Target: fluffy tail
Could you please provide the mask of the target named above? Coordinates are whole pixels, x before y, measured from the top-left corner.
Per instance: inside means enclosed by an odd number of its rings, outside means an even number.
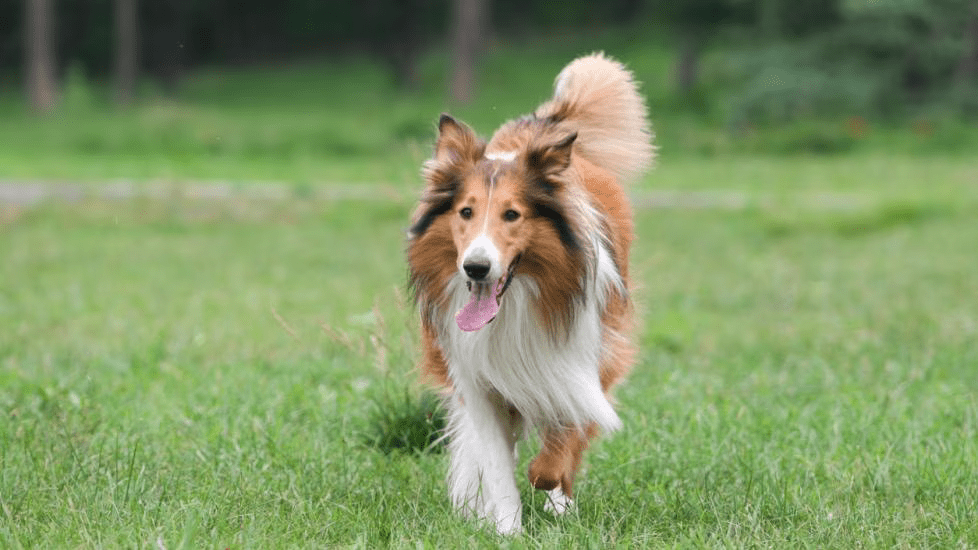
[[[599,53],[572,60],[556,77],[553,98],[535,111],[538,118],[548,118],[578,133],[574,151],[597,165],[617,175],[621,182],[627,183],[642,175],[650,166],[656,150],[651,143],[653,136],[647,116],[647,109],[630,72],[620,63]]]

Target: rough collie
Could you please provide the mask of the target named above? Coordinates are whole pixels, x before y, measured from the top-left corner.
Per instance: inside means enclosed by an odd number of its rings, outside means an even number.
[[[628,269],[633,223],[623,186],[648,168],[654,154],[645,106],[630,73],[621,64],[598,53],[572,61],[556,78],[553,97],[533,113],[505,123],[486,143],[467,126],[447,115],[441,115],[433,157],[424,164],[425,188],[407,235],[410,282],[420,310],[424,375],[444,388],[449,416],[450,494],[456,509],[492,522],[501,534],[521,529],[521,500],[514,476],[516,440],[533,429],[542,437],[542,449],[529,466],[529,482],[548,493],[547,511],[560,514],[572,505],[572,484],[589,440],[602,431],[612,431],[622,426],[609,398],[609,389],[624,376],[635,354],[629,336],[632,322]]]

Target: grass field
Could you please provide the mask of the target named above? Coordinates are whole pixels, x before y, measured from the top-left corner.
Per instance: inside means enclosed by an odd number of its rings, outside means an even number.
[[[396,95],[377,68],[360,63],[190,74],[176,100],[146,100],[129,111],[107,112],[98,88],[74,81],[57,116],[42,120],[28,117],[13,97],[0,94],[0,179],[163,182],[174,186],[164,197],[0,205],[0,547],[5,548],[618,547],[978,548],[978,161],[965,152],[976,136],[958,126],[874,128],[853,136],[844,120],[740,134],[722,126],[722,109],[689,110],[672,105],[668,90],[669,52],[628,45],[627,37],[616,42],[512,48],[489,58],[481,100],[457,112],[483,133],[547,95],[554,72],[577,50],[606,49],[628,59],[646,85],[662,148],[658,169],[634,188],[639,239],[633,257],[640,313],[640,361],[618,395],[624,430],[597,443],[586,459],[574,512],[556,520],[543,511],[543,500],[523,483],[525,534],[506,540],[452,513],[443,482],[448,459],[441,452],[386,452],[377,446],[400,417],[419,416],[418,428],[428,428],[415,372],[417,325],[405,292],[404,234],[436,113],[450,107],[440,95]],[[228,181],[241,190],[221,199],[187,198],[186,182]],[[371,199],[320,199],[348,183],[386,186]],[[248,194],[269,180],[292,191],[272,200]],[[443,79],[444,59],[432,58],[425,67],[431,82]],[[836,155],[810,155],[827,142]],[[521,471],[534,448],[523,446]]]
[[[406,200],[320,202],[301,197],[276,201],[156,199],[5,208],[0,244],[0,547],[218,547],[553,546],[975,547],[978,543],[978,405],[978,304],[976,166],[951,159],[875,159],[859,156],[826,160],[743,159],[726,163],[662,167],[643,187],[685,190],[679,197],[718,187],[739,192],[742,204],[685,202],[639,209],[635,265],[643,320],[640,364],[618,393],[625,429],[594,446],[579,486],[579,506],[570,516],[554,520],[543,511],[541,497],[524,488],[526,534],[507,541],[453,516],[443,486],[445,455],[378,451],[373,445],[379,408],[407,409],[403,392],[415,397],[415,321],[404,301],[403,231],[411,204]]]

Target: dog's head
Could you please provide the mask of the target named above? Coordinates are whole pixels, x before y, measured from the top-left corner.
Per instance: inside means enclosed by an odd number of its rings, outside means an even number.
[[[470,128],[447,115],[442,115],[434,155],[425,165],[426,188],[409,234],[413,247],[424,239],[439,240],[444,256],[450,251],[454,263],[452,276],[463,279],[470,293],[469,303],[459,313],[457,320],[462,330],[478,330],[494,318],[499,308],[500,299],[520,269],[524,259],[532,255],[534,263],[551,256],[556,263],[561,255],[579,244],[562,201],[565,184],[560,176],[569,165],[576,134],[544,135],[517,150],[487,151],[486,145]],[[414,260],[440,262],[441,278],[449,277],[445,258],[418,257],[412,258],[412,270],[423,269]]]

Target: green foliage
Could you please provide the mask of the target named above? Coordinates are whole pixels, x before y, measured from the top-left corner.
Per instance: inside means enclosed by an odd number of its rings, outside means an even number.
[[[792,47],[771,47],[760,53],[754,52],[740,54],[739,63],[747,77],[742,93],[732,101],[733,123],[773,124],[777,125],[822,115],[863,114],[871,113],[882,84],[854,70],[833,74],[810,63],[799,60],[800,53]]]
[[[752,131],[748,128],[744,130],[743,147],[749,150],[779,154],[804,154],[827,155],[850,152],[856,148],[862,132],[860,123],[853,121],[848,122],[836,120],[820,121],[808,118],[789,125],[776,126],[759,131]]]
[[[939,107],[955,114],[973,115],[973,91],[978,83],[961,83],[956,79],[955,68],[965,52],[964,24],[970,8],[967,3],[955,0],[938,2],[908,0],[901,2],[848,2],[843,5],[841,22],[803,39],[755,48],[736,57],[744,75],[744,91],[737,96],[733,110],[735,120],[781,123],[812,116],[859,116],[897,118]]]
[[[99,107],[104,107],[104,101],[100,101],[98,89],[88,80],[82,67],[78,64],[74,64],[68,70],[64,80],[60,108],[68,112],[81,113],[90,113]]]
[[[658,16],[666,18],[680,28],[710,29],[718,26],[728,21],[733,15],[738,2],[729,0],[688,0],[679,2],[663,2],[653,3],[651,11]]]

